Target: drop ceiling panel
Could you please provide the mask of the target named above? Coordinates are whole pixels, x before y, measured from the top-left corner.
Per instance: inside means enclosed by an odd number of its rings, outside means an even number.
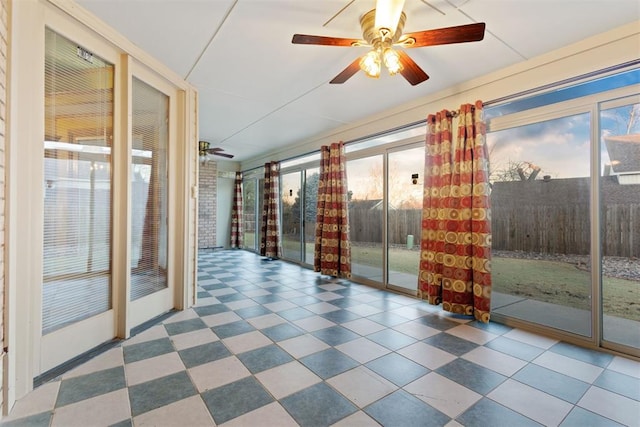
[[[311,30],[321,31],[321,16],[327,15],[332,8],[327,5],[341,2],[264,2],[250,1],[238,3],[189,79],[194,84],[224,91],[243,97],[281,104],[302,95],[317,86],[327,83],[333,77],[325,71],[346,56],[348,48],[335,48],[320,46],[308,46],[292,45],[291,40],[294,33],[307,33]]]
[[[640,19],[640,0],[594,0],[584,1],[566,0],[562,1],[552,0],[471,0],[461,6],[462,11],[480,21],[486,21],[488,25],[487,29],[528,59],[573,43],[615,27]]]
[[[233,136],[223,143],[225,146],[234,147],[241,146],[247,143],[254,145],[258,145],[261,151],[266,153],[275,151],[291,145],[299,145],[304,138],[309,135],[316,135],[322,133],[325,129],[335,128],[342,125],[342,123],[302,112],[297,110],[293,107],[287,107],[272,114],[268,120],[262,121]]]
[[[208,89],[202,89],[199,93],[199,131],[200,139],[206,140],[212,143],[219,144],[232,135],[241,131],[246,127],[268,116],[272,110],[268,106],[256,101],[242,98],[222,92]]]
[[[148,1],[126,0],[80,0],[78,3],[102,19],[130,40],[184,78],[207,44],[214,30],[221,22],[233,0],[200,1],[186,0],[154,0]]]

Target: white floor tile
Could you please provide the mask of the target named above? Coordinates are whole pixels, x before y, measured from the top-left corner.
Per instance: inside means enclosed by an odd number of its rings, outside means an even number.
[[[254,301],[250,299],[246,299],[242,300],[234,301],[224,303],[228,308],[232,310],[236,310],[249,307],[257,306],[259,304]]]
[[[572,409],[573,405],[560,399],[511,379],[508,379],[487,395],[487,397],[542,424],[546,426],[557,426]]]
[[[288,301],[277,301],[271,303],[263,304],[263,308],[264,307],[274,312],[279,312],[298,307],[296,305]]]
[[[362,411],[358,411],[351,415],[332,425],[332,427],[380,427],[380,424],[375,421],[364,412]]]
[[[434,370],[456,359],[456,356],[437,348],[421,342],[417,342],[399,350],[397,352],[413,361],[422,365],[430,369]]]
[[[62,407],[56,409],[51,421],[51,427],[97,426],[98,425],[107,426],[130,418],[131,414],[127,389],[122,389],[88,399]]]
[[[164,321],[163,324],[168,324],[177,322],[187,320],[193,319],[198,317],[197,313],[194,312],[193,309],[188,309],[176,313]]]
[[[320,378],[298,361],[294,361],[259,373],[255,376],[262,384],[276,399],[280,399],[322,381]]]
[[[313,295],[314,297],[323,301],[329,302],[338,299],[342,298],[344,297],[340,295],[332,292],[322,292]]]
[[[125,365],[125,373],[128,387],[138,384],[185,370],[185,367],[177,351],[169,353],[131,363]]]
[[[624,357],[616,356],[611,362],[608,367],[608,369],[634,377],[640,379],[640,362],[629,359]]]
[[[548,349],[560,341],[553,339],[518,329],[513,329],[502,336],[541,348]]]
[[[549,351],[547,351],[533,360],[533,363],[549,369],[578,379],[588,383],[593,383],[603,371],[603,368],[593,365],[565,356]]]
[[[234,322],[243,319],[233,311],[228,311],[207,316],[201,317],[201,320],[209,327],[217,326],[225,324]]]
[[[238,354],[255,349],[269,345],[273,343],[269,338],[259,331],[250,332],[226,338],[222,340],[225,346],[234,354]]]
[[[201,397],[197,395],[170,404],[142,414],[133,419],[135,427],[147,427],[194,426],[202,427],[215,426],[215,423]]]
[[[278,402],[273,402],[271,403],[220,425],[220,427],[254,427],[259,426],[296,427],[299,425]]]
[[[417,321],[410,321],[393,327],[393,329],[400,332],[419,340],[422,340],[437,334],[441,332],[440,330],[427,326]]]
[[[170,337],[176,350],[181,350],[212,342],[218,341],[219,339],[215,333],[210,328],[206,328],[176,335]]]
[[[256,317],[246,320],[251,324],[258,329],[263,329],[280,324],[286,323],[286,320],[274,313]]]
[[[390,313],[396,314],[403,317],[407,318],[409,320],[414,320],[424,316],[428,313],[414,306],[405,306],[390,311]]]
[[[140,343],[168,337],[168,333],[162,324],[158,324],[130,338],[122,343],[123,348],[124,347]]]
[[[449,329],[445,332],[455,336],[475,343],[481,345],[483,345],[499,336],[477,328],[464,324],[462,325]]]
[[[188,373],[197,389],[201,393],[207,390],[225,385],[243,378],[250,376],[251,374],[246,367],[234,356],[214,361],[188,369]]]
[[[294,321],[293,323],[300,327],[308,332],[311,332],[337,325],[331,321],[320,316],[311,316],[305,318]]]
[[[452,418],[456,417],[462,413],[483,397],[481,395],[465,387],[434,372],[432,372],[403,387],[406,391]]]
[[[2,420],[3,422],[15,419],[29,416],[52,410],[54,408],[60,386],[60,381],[55,381],[53,382],[47,383],[35,389],[27,395],[16,401],[8,417],[4,417]]]
[[[473,350],[463,355],[462,358],[495,371],[506,376],[510,376],[514,374],[527,364],[527,362],[522,360],[488,348],[486,347],[478,347]]]
[[[364,317],[383,312],[384,310],[372,306],[367,304],[360,304],[356,305],[345,308],[347,310],[354,313]]]
[[[366,338],[362,337],[342,344],[335,347],[337,349],[354,359],[360,363],[363,364],[380,357],[391,352],[389,349],[374,342]]]
[[[368,319],[364,318],[360,318],[349,322],[344,323],[341,325],[361,335],[368,335],[377,332],[381,330],[386,329],[386,327],[378,323]]]
[[[330,347],[328,344],[309,334],[303,335],[279,342],[277,344],[294,357],[298,359],[305,356],[324,350]]]
[[[272,293],[264,289],[252,289],[254,290],[243,291],[242,293],[246,296],[250,298],[252,298],[271,294]]]
[[[631,426],[640,426],[640,402],[612,392],[602,389],[598,387],[592,386],[584,395],[577,405],[583,408],[602,415],[624,425]]]
[[[379,375],[363,366],[358,367],[328,379],[327,382],[356,405],[360,408],[362,408],[397,390],[399,388]]]
[[[314,304],[308,305],[307,304],[304,308],[314,313],[318,314],[322,314],[334,311],[340,310],[340,308],[327,302],[323,302]]]
[[[63,379],[66,379],[115,367],[124,365],[123,352],[121,347],[117,347],[107,351],[104,353],[97,356],[63,375]]]

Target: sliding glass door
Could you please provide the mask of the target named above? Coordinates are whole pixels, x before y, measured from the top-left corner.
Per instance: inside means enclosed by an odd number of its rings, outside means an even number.
[[[387,286],[414,293],[417,289],[418,273],[419,268],[423,183],[424,164],[425,154],[424,144],[420,144],[416,147],[407,149],[403,148],[388,153],[387,184],[388,189],[387,206],[387,259],[388,269]]]
[[[611,344],[615,347],[620,345],[640,349],[640,104],[637,97],[602,103],[599,114],[600,124],[600,146],[601,160],[600,193],[601,243],[602,316],[603,340]]]
[[[587,337],[592,337],[591,307],[592,285],[590,263],[591,241],[591,221],[589,213],[591,208],[591,154],[589,140],[591,121],[590,114],[585,112],[552,119],[490,133],[486,139],[491,154],[492,254],[493,291],[492,296],[492,311],[496,313],[544,325]]]
[[[293,172],[281,174],[282,232],[283,257],[294,262],[298,262],[302,261],[302,231],[301,220],[303,196],[302,191],[301,180],[302,174],[300,170]]]
[[[346,166],[347,174],[349,221],[352,262],[352,274],[368,280],[380,283],[384,283],[383,270],[383,237],[384,225],[383,218],[385,203],[383,195],[384,177],[383,155],[375,155],[357,159],[348,160]]]

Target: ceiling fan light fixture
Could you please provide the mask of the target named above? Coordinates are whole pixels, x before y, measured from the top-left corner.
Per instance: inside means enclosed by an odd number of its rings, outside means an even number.
[[[376,2],[375,23],[375,30],[387,29],[391,34],[391,38],[396,31],[404,6],[405,0],[385,0],[383,1],[379,0]]]
[[[369,52],[360,59],[359,65],[362,71],[364,71],[366,75],[373,78],[377,78],[380,76],[381,68],[381,59],[378,50],[374,49]]]
[[[403,68],[399,54],[394,49],[390,48],[385,48],[382,55],[384,63],[390,75],[394,75],[398,73],[403,70]]]

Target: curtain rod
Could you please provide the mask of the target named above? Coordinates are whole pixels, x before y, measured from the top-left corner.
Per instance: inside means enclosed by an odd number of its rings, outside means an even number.
[[[483,107],[491,106],[545,90],[579,81],[631,67],[635,66],[640,64],[640,59],[636,59],[631,61],[576,76],[530,89],[522,91],[491,100],[483,103]],[[344,145],[352,144],[382,136],[399,131],[406,130],[422,125],[426,125],[426,119],[423,119],[402,125],[383,131],[378,132],[344,142]],[[279,162],[287,161],[313,154],[314,151],[279,160]],[[459,109],[454,109],[450,113],[452,118],[459,115]],[[259,166],[245,171],[249,172],[260,168],[264,166]]]

